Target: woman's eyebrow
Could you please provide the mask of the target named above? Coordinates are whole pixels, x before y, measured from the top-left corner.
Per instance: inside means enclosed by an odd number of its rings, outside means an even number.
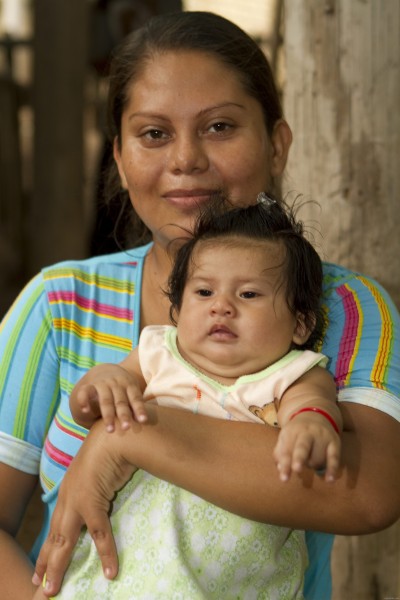
[[[170,119],[164,115],[156,112],[144,111],[139,111],[133,113],[128,116],[128,121],[129,121],[133,118],[139,117],[154,118],[166,121]]]
[[[229,102],[223,102],[203,109],[198,112],[196,116],[202,116],[215,110],[218,110],[222,108],[236,107],[237,108],[242,109],[246,108],[241,104],[237,103],[228,101]],[[167,121],[170,120],[168,116],[157,112],[149,111],[138,111],[133,113],[128,116],[128,121],[134,118],[139,117],[154,118]]]
[[[203,109],[197,114],[200,116],[207,113],[223,108],[235,107],[240,109],[244,109],[245,107],[241,104],[235,102],[227,101],[228,102],[223,102]]]

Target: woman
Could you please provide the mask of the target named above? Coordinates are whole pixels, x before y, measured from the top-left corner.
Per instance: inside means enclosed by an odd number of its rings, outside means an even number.
[[[284,484],[276,477],[272,454],[277,434],[255,424],[224,422],[161,407],[152,407],[149,424],[110,435],[95,424],[83,446],[86,432],[73,423],[68,407],[68,393],[85,371],[97,362],[119,362],[137,343],[140,330],[148,324],[168,324],[168,302],[163,294],[172,262],[166,248],[183,228],[191,228],[199,206],[215,191],[224,191],[235,203],[273,188],[284,170],[291,140],[268,64],[260,50],[244,32],[223,18],[207,13],[184,13],[157,18],[127,39],[115,60],[111,77],[110,98],[111,134],[121,185],[128,193],[135,211],[150,233],[153,244],[114,255],[76,263],[67,263],[45,270],[32,281],[2,325],[0,353],[2,382],[0,479],[3,570],[0,588],[14,598],[29,598],[32,568],[13,540],[41,464],[41,478],[49,511],[55,506],[59,484],[63,480],[49,540],[42,550],[35,583],[47,570],[48,596],[56,592],[81,525],[86,522],[95,540],[107,576],[116,576],[117,562],[107,518],[110,499],[138,467],[243,517],[289,527],[346,534],[367,533],[387,526],[399,517],[397,468],[399,459],[399,317],[389,298],[373,281],[332,265],[325,265],[324,303],[327,316],[327,330],[322,351],[332,358],[330,369],[337,381],[344,421],[342,474],[334,486],[328,486],[311,471]],[[329,564],[332,537],[313,534],[308,539],[311,565],[305,587],[306,598],[330,598]],[[65,478],[66,467],[78,452]]]

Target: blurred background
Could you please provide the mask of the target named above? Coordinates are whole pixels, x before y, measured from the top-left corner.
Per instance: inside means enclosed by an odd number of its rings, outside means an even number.
[[[294,140],[283,192],[294,201],[299,194],[307,201],[301,215],[313,232],[314,240],[322,257],[373,276],[387,288],[400,307],[400,208],[400,0],[177,0],[0,0],[0,318],[23,286],[42,267],[64,259],[81,258],[118,249],[113,234],[114,211],[103,204],[101,172],[110,151],[105,137],[104,114],[107,68],[110,51],[121,38],[152,15],[177,10],[210,10],[230,18],[256,39],[271,61],[281,91],[286,117],[293,130]],[[337,538],[333,560],[334,600],[400,598],[400,523],[383,532],[372,536]],[[36,500],[21,532],[21,540],[28,547],[39,520]]]
[[[79,258],[116,249],[113,233],[114,215],[103,205],[101,173],[109,154],[104,121],[107,67],[111,50],[129,31],[140,26],[150,15],[179,10],[212,9],[231,18],[243,26],[267,48],[272,47],[276,16],[272,12],[281,9],[281,3],[254,0],[206,2],[167,0],[0,0],[0,287],[0,317],[23,284],[43,266],[65,259]]]

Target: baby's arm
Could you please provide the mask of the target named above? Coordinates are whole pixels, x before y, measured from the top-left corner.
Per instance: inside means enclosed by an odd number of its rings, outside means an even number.
[[[306,466],[316,469],[326,468],[325,477],[326,481],[332,482],[336,477],[340,461],[340,435],[343,425],[341,413],[336,401],[336,387],[330,374],[323,368],[316,366],[306,373],[286,390],[282,397],[278,412],[278,423],[281,429],[274,451],[274,455],[282,481],[287,481],[292,471],[299,472]]]
[[[107,431],[112,432],[114,428],[114,418],[118,418],[123,429],[129,428],[133,417],[139,422],[143,423],[147,421],[147,415],[144,407],[143,392],[146,384],[141,371],[137,349],[134,349],[124,361],[118,364],[100,364],[89,370],[73,389],[70,398],[70,407],[73,418],[79,424],[89,429],[98,418],[103,418]]]

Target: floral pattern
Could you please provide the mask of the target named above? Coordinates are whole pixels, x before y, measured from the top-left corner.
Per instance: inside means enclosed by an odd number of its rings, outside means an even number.
[[[103,575],[95,546],[87,532],[82,532],[58,599],[73,600],[80,598],[102,600],[216,600],[226,599],[267,600],[285,600],[302,599],[303,576],[307,563],[306,549],[303,532],[258,523],[239,517],[210,504],[190,493],[139,471],[117,496],[111,518],[120,560],[119,574],[115,580],[109,582]]]

